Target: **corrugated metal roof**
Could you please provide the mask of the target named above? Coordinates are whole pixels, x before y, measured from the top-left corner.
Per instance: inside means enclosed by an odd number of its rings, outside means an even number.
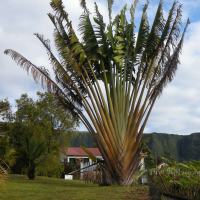
[[[84,150],[78,147],[69,147],[66,152],[66,155],[82,155],[87,156],[88,154],[84,151],[82,151]],[[87,148],[93,155],[97,156],[101,156],[101,154],[98,148]]]

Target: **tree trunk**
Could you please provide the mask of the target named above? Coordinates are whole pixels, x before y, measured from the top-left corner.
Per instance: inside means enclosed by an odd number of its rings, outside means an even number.
[[[30,165],[28,168],[28,174],[27,175],[30,180],[33,180],[35,177],[35,166],[34,165]]]
[[[124,162],[124,166],[121,167],[121,170],[115,171],[109,171],[109,169],[106,165],[106,162],[103,163],[105,164],[101,164],[102,178],[102,183],[99,185],[105,186],[112,185],[131,186],[135,179],[137,175],[140,170],[141,165],[140,160],[141,160],[140,151],[140,147],[139,149],[134,156],[135,157],[135,161],[133,164]],[[113,175],[114,173],[114,177]]]

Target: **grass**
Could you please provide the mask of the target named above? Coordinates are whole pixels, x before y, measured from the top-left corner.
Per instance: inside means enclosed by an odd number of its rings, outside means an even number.
[[[11,175],[7,183],[7,189],[6,191],[0,188],[0,199],[5,200],[37,200],[41,199],[50,200],[62,200],[66,199],[73,200],[101,200],[99,199],[107,200],[119,200],[124,199],[145,200],[149,200],[150,198],[148,195],[148,186],[139,186],[127,187],[113,186],[101,187],[96,184],[90,183],[92,184],[85,184],[84,181],[78,180],[68,180],[38,176],[34,180],[30,180],[24,175]]]

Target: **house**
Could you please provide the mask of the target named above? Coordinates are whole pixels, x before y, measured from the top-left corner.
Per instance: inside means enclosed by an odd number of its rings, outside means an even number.
[[[143,153],[140,153],[140,154],[142,158],[140,162],[141,165],[140,170],[145,170],[145,165],[144,158],[146,158],[148,156]]]
[[[92,164],[93,162],[92,160],[88,158],[88,154],[82,149],[78,147],[69,147],[66,152],[61,151],[60,154],[62,164],[63,163],[73,163],[77,162],[88,163]],[[86,148],[97,158],[102,159],[101,153],[100,152],[98,148]]]
[[[83,171],[94,171],[96,168],[96,166],[92,160],[88,158],[88,154],[81,148],[77,147],[70,147],[65,151],[60,150],[60,154],[61,162],[64,163],[80,163],[80,168],[83,170],[80,170],[80,179],[83,179]],[[97,158],[103,160],[103,159],[100,152],[98,148],[86,148]],[[142,153],[140,154],[142,158],[140,162],[140,170],[145,170],[145,166],[144,159],[145,155]],[[71,177],[72,179],[72,175],[67,175]]]
[[[88,158],[88,154],[81,148],[77,147],[69,147],[66,152],[61,151],[60,155],[62,164],[63,163],[73,163],[77,162],[86,163],[92,164],[93,162],[92,160]],[[100,152],[98,148],[87,148],[96,158],[103,159]],[[141,154],[142,157],[141,162],[141,170],[144,170],[145,168],[144,157],[147,156],[142,153]]]
[[[169,166],[166,162],[162,162],[158,164],[157,167],[159,169],[163,168],[164,167]]]

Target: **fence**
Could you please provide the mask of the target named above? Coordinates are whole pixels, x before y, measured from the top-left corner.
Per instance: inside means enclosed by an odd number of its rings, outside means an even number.
[[[92,171],[96,170],[97,164],[96,165],[92,165],[95,163],[91,162],[93,163],[88,162],[86,163],[80,162],[80,170],[81,168],[80,173],[80,178],[82,181],[83,177],[83,172],[88,171]],[[90,166],[91,165],[93,166]]]
[[[147,184],[148,182],[148,180],[147,175],[142,175],[148,171],[149,170],[145,170],[141,173],[140,178],[141,176],[141,183],[143,184]],[[195,175],[197,174],[194,172],[188,172],[182,171],[183,172],[181,173]],[[150,171],[149,174],[150,175],[152,176],[153,174],[157,176],[157,171],[154,172]],[[167,169],[167,172],[171,174],[172,174],[172,170]],[[160,173],[161,171],[161,173],[165,171],[163,170],[159,170]],[[180,169],[179,168],[178,173],[182,172],[181,171]],[[196,172],[200,175],[200,171]],[[178,172],[173,172],[176,174]]]

